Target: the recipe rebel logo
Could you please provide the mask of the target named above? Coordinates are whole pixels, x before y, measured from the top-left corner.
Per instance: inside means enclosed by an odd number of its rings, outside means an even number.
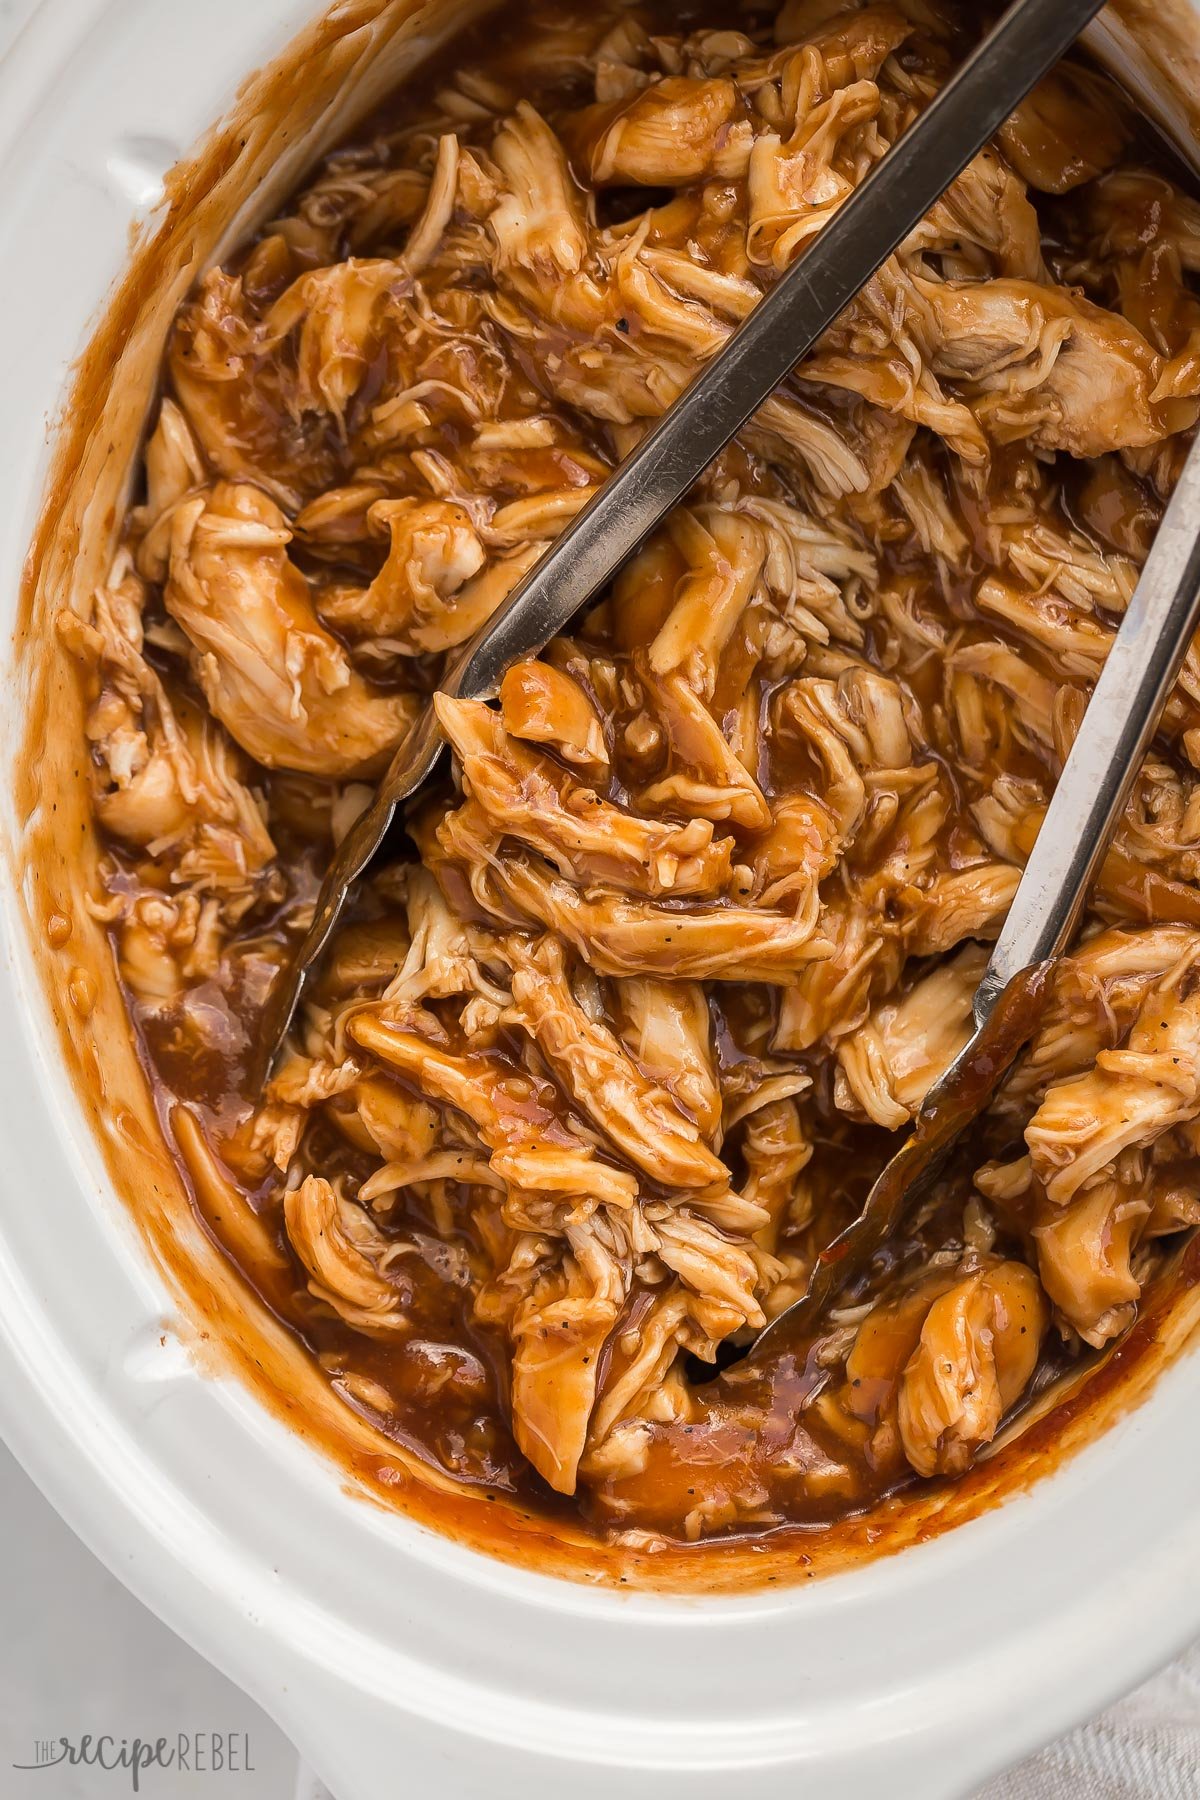
[[[12,1762],[13,1770],[37,1772],[58,1768],[83,1767],[125,1776],[134,1795],[142,1792],[142,1777],[152,1770],[170,1770],[200,1776],[216,1774],[231,1776],[255,1773],[248,1733],[209,1731],[148,1738],[85,1734],[73,1739],[63,1735],[35,1740],[32,1760]]]

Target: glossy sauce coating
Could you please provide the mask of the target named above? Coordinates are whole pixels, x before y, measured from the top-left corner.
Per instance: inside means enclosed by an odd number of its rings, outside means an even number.
[[[139,717],[170,711],[201,768],[227,754],[259,824],[215,781],[147,801],[116,747],[132,702],[101,620],[93,724],[117,956],[162,1105],[208,1221],[353,1406],[454,1478],[611,1532],[697,1540],[824,1524],[928,1473],[959,1473],[1012,1405],[1129,1322],[1158,1238],[1193,1222],[1189,1091],[1046,1210],[1068,1129],[1044,1112],[1057,1088],[1109,1051],[1159,1056],[1147,984],[1160,982],[1171,1043],[1191,1029],[1191,944],[1161,921],[1193,925],[1189,672],[1099,889],[1091,966],[1064,975],[1059,1011],[970,1154],[821,1342],[722,1378],[719,1348],[780,1308],[856,1208],[930,1080],[958,1046],[972,987],[1193,424],[1191,215],[1096,77],[1073,74],[1020,117],[943,218],[781,400],[544,663],[514,677],[497,726],[466,709],[450,719],[459,787],[421,802],[393,867],[368,885],[264,1124],[243,1084],[256,1017],[364,778],[435,683],[442,654],[531,559],[744,308],[950,66],[963,40],[883,7],[841,21],[794,6],[779,16],[515,14],[489,24],[319,170],[306,194],[181,312],[128,573],[110,591],[145,621]],[[522,1172],[526,1154],[572,1160],[568,1204]],[[938,1380],[938,1332],[970,1347],[962,1379]],[[627,1099],[604,1114],[586,1085],[602,1062]],[[453,1080],[481,1096],[478,1114],[445,1097]],[[226,649],[231,619],[267,634]],[[574,186],[546,199],[559,155]]]

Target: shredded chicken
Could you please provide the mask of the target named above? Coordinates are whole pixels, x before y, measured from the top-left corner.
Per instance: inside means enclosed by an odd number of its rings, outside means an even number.
[[[209,493],[181,503],[174,513],[165,607],[190,641],[194,674],[212,711],[248,753],[263,765],[337,777],[369,765],[397,744],[416,714],[410,696],[376,694],[352,666],[345,650],[318,623],[303,577],[285,553],[291,533],[276,503],[252,486],[220,483]]]
[[[1048,1313],[1035,1276],[1021,1263],[1004,1263],[963,1279],[933,1301],[921,1327],[919,1343],[900,1376],[898,1407],[899,1426],[907,1458],[922,1475],[963,1473],[978,1448],[992,1439],[1003,1415],[1024,1390],[1035,1367]]]
[[[1126,103],[1084,63],[1065,63],[1029,97],[567,635],[507,671],[494,703],[437,692],[449,663],[916,117],[969,45],[975,18],[950,7],[787,0],[775,13],[533,2],[491,18],[460,61],[382,112],[180,308],[122,549],[86,615],[59,620],[87,688],[87,737],[107,878],[95,901],[184,1154],[206,1120],[204,1182],[280,1246],[254,1264],[269,1304],[313,1346],[337,1391],[446,1473],[490,1494],[570,1496],[589,1530],[696,1540],[834,1520],[917,1478],[962,1475],[1031,1391],[1126,1331],[1200,1207],[1200,658],[1189,656],[1037,1032],[982,1127],[986,1149],[948,1171],[894,1247],[809,1343],[755,1371],[718,1369],[791,1301],[970,1030],[972,998],[1200,413],[1200,204],[1138,135]],[[422,708],[433,707],[452,754],[358,891],[265,1097],[246,1092],[245,1069],[270,981],[308,923],[320,873]]]
[[[405,1323],[402,1290],[388,1279],[388,1269],[406,1254],[406,1246],[387,1242],[364,1210],[338,1194],[333,1185],[317,1176],[309,1176],[285,1197],[284,1210],[289,1240],[308,1273],[311,1293],[333,1305],[346,1321],[360,1330],[401,1329]]]

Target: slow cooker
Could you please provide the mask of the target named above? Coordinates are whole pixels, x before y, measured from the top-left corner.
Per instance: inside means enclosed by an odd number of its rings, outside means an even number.
[[[314,0],[198,0],[187,8],[136,0],[45,0],[0,71],[0,320],[6,352],[0,578],[7,642],[2,721],[15,784],[5,783],[4,1100],[0,1122],[0,1430],[51,1501],[123,1582],[269,1710],[341,1800],[410,1795],[529,1797],[724,1795],[740,1777],[770,1796],[960,1795],[1138,1682],[1200,1630],[1200,1447],[1194,1427],[1196,1302],[1185,1292],[1134,1378],[1113,1381],[1091,1421],[978,1514],[885,1557],[785,1587],[688,1594],[626,1591],[485,1554],[465,1536],[444,1535],[363,1435],[335,1462],[294,1426],[335,1406],[278,1331],[255,1317],[188,1209],[148,1105],[112,974],[74,904],[87,846],[74,846],[70,696],[39,670],[49,604],[103,570],[173,307],[198,273],[289,189],[315,154],[481,6],[449,0],[340,0],[314,18]],[[1195,161],[1191,99],[1200,95],[1200,5],[1133,0],[1101,17],[1094,43]]]

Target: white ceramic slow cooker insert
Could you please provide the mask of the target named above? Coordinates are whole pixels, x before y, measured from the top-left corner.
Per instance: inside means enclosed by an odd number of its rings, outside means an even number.
[[[0,1431],[73,1528],[143,1600],[268,1708],[341,1800],[606,1798],[723,1797],[745,1775],[761,1800],[806,1793],[857,1800],[884,1794],[949,1800],[1127,1690],[1200,1630],[1200,1443],[1195,1356],[1175,1360],[1139,1407],[1026,1491],[943,1536],[855,1570],[775,1591],[684,1598],[584,1586],[491,1559],[363,1496],[204,1344],[221,1304],[206,1312],[154,1261],[108,1171],[114,1157],[150,1155],[137,1116],[113,1103],[105,1158],[65,1056],[57,1013],[80,1044],[111,1002],[65,960],[48,994],[36,928],[47,908],[16,854],[26,828],[51,806],[69,720],[41,716],[46,773],[6,799],[5,942],[0,998],[6,1023],[0,1129]],[[21,572],[42,508],[70,372],[130,255],[129,222],[157,204],[164,172],[234,103],[239,84],[313,22],[314,0],[45,0],[0,73],[0,339],[6,347],[5,405],[0,410],[0,601],[8,635],[22,619]],[[348,0],[327,10],[346,52],[346,106],[385,84],[390,63],[440,36],[465,9],[435,0]],[[1150,70],[1156,98],[1184,129],[1189,92],[1200,98],[1200,11],[1174,0],[1119,34],[1124,61],[1167,43],[1176,93]],[[94,476],[95,512],[79,519],[84,553],[103,554],[130,439],[78,446]],[[28,755],[29,655],[18,640],[9,653],[2,712],[10,759]],[[311,143],[288,127],[261,158],[280,192],[346,120],[329,115]],[[105,340],[106,354],[139,355],[146,376],[128,407],[144,416],[162,335],[142,316]],[[166,285],[200,273],[182,266],[163,274],[162,331],[173,307]],[[237,231],[279,193],[247,192]]]

